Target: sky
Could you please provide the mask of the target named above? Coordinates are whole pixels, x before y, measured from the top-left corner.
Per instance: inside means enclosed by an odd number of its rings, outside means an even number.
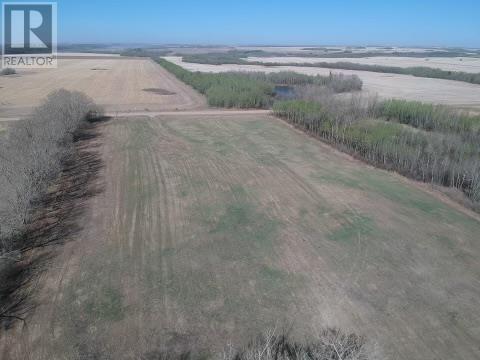
[[[266,45],[370,45],[480,47],[480,0],[298,0],[294,1],[272,0],[170,0],[132,0],[128,1],[112,0],[58,0],[58,42],[63,43],[144,43],[165,44],[181,43],[185,44]]]

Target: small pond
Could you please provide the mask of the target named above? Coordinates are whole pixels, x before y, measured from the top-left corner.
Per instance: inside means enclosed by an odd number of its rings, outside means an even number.
[[[291,99],[295,98],[295,89],[293,86],[281,85],[276,85],[274,88],[275,96],[280,99]]]

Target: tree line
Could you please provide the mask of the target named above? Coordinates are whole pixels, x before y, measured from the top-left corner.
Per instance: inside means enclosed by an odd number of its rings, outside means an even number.
[[[26,274],[33,270],[25,267],[26,260],[25,255],[26,246],[34,241],[25,234],[32,222],[34,213],[51,186],[60,175],[66,160],[74,155],[74,137],[77,131],[88,118],[100,114],[101,110],[93,101],[82,93],[74,91],[58,90],[49,94],[44,102],[36,108],[28,118],[12,122],[0,138],[0,320],[8,318],[22,299],[13,302],[8,301],[24,284]]]
[[[412,67],[401,67],[378,65],[362,64],[347,62],[333,62],[298,63],[294,62],[290,63],[266,62],[248,62],[251,64],[267,66],[291,66],[316,67],[334,69],[366,71],[381,73],[388,73],[404,75],[409,75],[417,77],[432,78],[465,82],[475,84],[480,84],[480,73],[472,73],[457,71],[441,70],[443,69],[422,66]]]
[[[403,67],[363,64],[348,62],[317,62],[313,63],[285,62],[272,62],[250,61],[244,59],[250,56],[264,57],[269,56],[282,56],[282,54],[272,54],[261,52],[232,51],[221,53],[213,53],[186,55],[181,58],[186,62],[218,65],[225,64],[256,65],[273,67],[284,66],[319,67],[324,68],[344,70],[352,70],[399,74],[420,77],[441,79],[465,82],[475,84],[480,84],[480,73],[472,73],[457,71],[444,70],[425,66],[409,67]],[[416,53],[378,53],[354,53],[350,54],[341,52],[343,53],[323,54],[310,54],[309,57],[330,58],[349,57],[356,58],[360,58],[376,56],[386,56],[393,57],[397,56],[414,57]],[[447,56],[452,56],[456,54],[440,51],[429,53],[421,53],[421,57]],[[294,56],[303,57],[308,55],[300,53]]]
[[[459,189],[472,201],[477,210],[480,210],[480,118],[476,116],[469,116],[444,107],[406,101],[392,100],[380,102],[360,100],[353,97],[348,100],[340,100],[325,95],[312,100],[299,99],[274,103],[273,110],[275,114],[307,132],[321,138],[345,151],[361,158],[373,165],[395,171],[414,179]]]
[[[210,106],[233,108],[269,108],[273,103],[275,95],[275,85],[304,85],[308,84],[330,88],[337,92],[342,92],[362,89],[362,81],[356,76],[346,76],[342,74],[330,74],[330,76],[312,76],[290,72],[271,73],[267,74],[259,72],[237,72],[211,73],[191,72],[162,58],[154,60],[182,81],[205,95]]]

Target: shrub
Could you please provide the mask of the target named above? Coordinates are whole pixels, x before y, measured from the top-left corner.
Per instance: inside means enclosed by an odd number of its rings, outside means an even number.
[[[16,74],[16,70],[12,68],[5,68],[1,70],[0,74],[5,76],[8,75]]]
[[[274,93],[274,85],[297,85],[314,84],[331,88],[336,92],[341,92],[361,89],[362,83],[358,77],[354,76],[345,76],[341,74],[332,74],[328,77],[316,76],[310,76],[293,72],[284,72],[267,74],[260,72],[229,72],[216,74],[212,73],[191,72],[183,68],[164,59],[157,59],[156,61],[179,79],[205,95],[210,106],[233,108],[267,108],[271,106],[273,102]]]
[[[206,95],[208,102],[211,106],[221,107],[254,108],[266,108],[272,105],[274,92],[273,85],[267,81],[240,73],[225,73],[215,74],[195,72],[191,72],[177,65],[162,59],[158,59],[157,62],[178,78],[201,93]]]
[[[307,344],[296,342],[284,334],[280,335],[270,334],[260,337],[250,344],[243,351],[228,351],[224,353],[223,360],[366,360],[369,358],[365,340],[364,338],[354,334],[345,334],[336,329],[326,329],[317,336],[314,340]]]
[[[327,87],[338,93],[361,90],[363,84],[360,78],[356,75],[345,75],[340,73],[338,74],[330,73],[329,76],[324,76],[318,75],[314,76],[298,73],[291,71],[284,71],[280,72],[265,73],[261,72],[250,72],[240,73],[248,77],[272,83],[276,85],[287,85],[291,86],[296,85],[314,85]]]
[[[49,94],[43,104],[36,108],[27,119],[16,121],[10,127],[0,146],[0,239],[7,239],[23,230],[25,224],[29,221],[30,211],[35,201],[43,194],[50,183],[60,172],[62,159],[71,151],[74,132],[91,113],[100,113],[101,111],[90,98],[79,92],[72,92],[62,89]],[[2,242],[1,252],[8,249],[8,244]]]
[[[358,91],[362,89],[363,83],[360,78],[356,75],[334,74],[330,73],[329,80],[327,86],[333,89],[336,93],[340,93],[354,91]]]
[[[182,56],[183,61],[193,63],[197,63],[217,65],[224,64],[249,64],[249,62],[242,59],[251,56],[262,56],[273,55],[261,50],[249,50],[245,51],[235,50],[231,50],[226,52],[217,52],[198,54],[191,54]]]
[[[331,329],[330,328],[322,331],[309,342],[300,342],[295,340],[286,333],[277,335],[273,331],[257,337],[251,342],[244,347],[239,349],[235,348],[231,345],[226,346],[224,351],[221,353],[210,354],[206,355],[205,351],[200,351],[196,349],[176,349],[171,347],[167,350],[162,350],[149,352],[140,357],[143,360],[198,360],[208,358],[215,360],[358,360],[377,359],[376,349],[369,345],[363,337],[355,334],[346,334],[337,329]]]
[[[471,139],[478,137],[480,132],[480,116],[470,116],[442,105],[427,104],[415,101],[397,100],[392,99],[383,102],[379,105],[377,115],[384,117],[390,121],[395,121],[429,131],[436,131],[448,133],[452,132],[462,134]]]
[[[38,269],[38,264],[43,256],[41,252],[33,254],[27,253],[25,249],[44,246],[38,243],[39,234],[27,236],[31,230],[33,212],[39,207],[39,203],[46,195],[48,187],[58,178],[67,159],[73,158],[74,136],[77,130],[87,118],[102,111],[93,101],[82,93],[59,90],[48,95],[45,101],[26,119],[13,122],[0,145],[0,326],[8,326],[11,319],[18,319],[26,311],[25,303],[30,291],[28,287]],[[41,233],[47,233],[49,228],[56,230],[54,237],[62,235],[56,226],[41,228]]]

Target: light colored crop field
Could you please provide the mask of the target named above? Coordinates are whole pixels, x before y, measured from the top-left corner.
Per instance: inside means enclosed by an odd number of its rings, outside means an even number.
[[[62,52],[58,53],[59,58],[60,57],[78,58],[79,57],[83,58],[88,57],[96,57],[105,58],[116,57],[120,57],[120,54],[108,53],[93,53],[87,52],[89,53],[81,52],[74,53],[72,52]]]
[[[71,59],[59,59],[57,69],[20,70],[18,75],[0,77],[0,117],[16,116],[28,114],[49,92],[61,88],[82,91],[93,98],[98,103],[105,106],[109,112],[124,111],[164,110],[187,109],[201,107],[205,104],[203,97],[184,84],[177,81],[173,76],[158,65],[148,59],[100,58],[86,58],[78,57]],[[162,89],[173,93],[169,95],[163,95],[143,89]]]
[[[267,328],[291,327],[308,338],[324,326],[336,326],[363,334],[379,345],[388,359],[417,359],[426,358],[473,359],[479,357],[480,287],[479,219],[462,212],[424,191],[422,187],[393,174],[364,165],[269,116],[236,114],[207,115],[119,118],[101,125],[103,136],[101,148],[106,166],[100,179],[106,190],[90,201],[83,231],[77,240],[66,244],[45,275],[38,308],[28,319],[28,327],[20,326],[0,341],[2,359],[76,359],[89,354],[91,358],[138,359],[166,347],[196,347],[222,350],[226,343],[241,344]]]
[[[480,58],[460,57],[441,58],[441,57],[420,58],[410,57],[377,57],[355,58],[332,58],[310,57],[289,57],[282,56],[278,57],[250,57],[245,60],[251,61],[269,63],[267,62],[282,63],[314,63],[325,62],[329,63],[344,62],[372,65],[390,66],[406,68],[407,67],[426,67],[437,68],[448,71],[456,71],[472,73],[480,73]]]
[[[382,52],[386,54],[394,52],[400,53],[409,52],[417,52],[440,51],[446,51],[436,48],[422,48],[400,47],[383,47],[373,46],[359,47],[337,46],[332,46],[326,45],[324,46],[249,46],[242,46],[236,47],[236,49],[243,50],[258,50],[276,53],[303,53],[320,52],[324,49],[328,49],[330,53],[340,52],[348,50],[354,53],[377,52]]]
[[[270,72],[293,71],[310,75],[327,75],[331,72],[349,74],[357,74],[362,80],[364,84],[364,88],[363,92],[367,94],[377,94],[383,98],[395,98],[450,105],[457,107],[471,109],[480,109],[480,85],[471,84],[462,82],[437,79],[415,77],[406,75],[390,74],[386,74],[363,71],[340,70],[312,67],[290,66],[279,66],[269,67],[258,65],[240,65],[232,64],[218,65],[200,64],[183,62],[181,57],[165,57],[166,59],[192,71],[213,72],[240,71],[253,71]]]

